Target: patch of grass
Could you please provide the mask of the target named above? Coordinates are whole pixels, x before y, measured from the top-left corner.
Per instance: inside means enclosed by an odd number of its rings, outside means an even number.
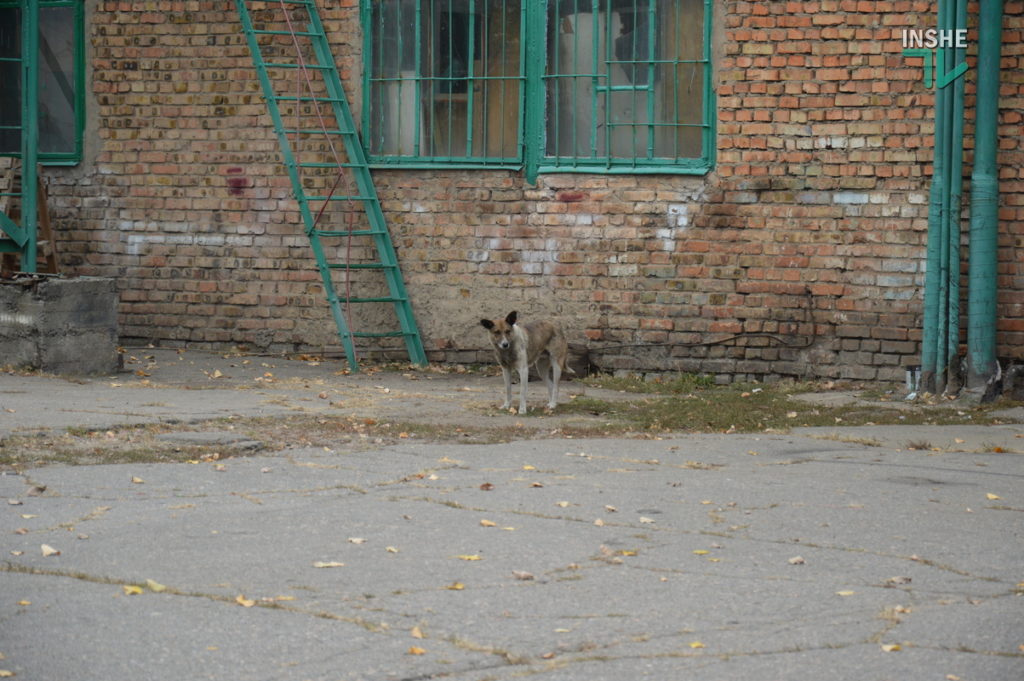
[[[762,386],[758,392],[734,385],[700,389],[670,396],[652,395],[636,399],[608,401],[583,396],[564,406],[565,411],[596,416],[642,430],[688,432],[755,432],[769,430],[784,431],[794,427],[809,426],[853,426],[873,424],[922,425],[982,424],[997,421],[985,408],[962,409],[940,408],[907,409],[875,405],[831,407],[814,405],[790,397],[801,388],[795,385]]]
[[[651,380],[645,380],[639,376],[617,377],[606,375],[601,375],[580,379],[583,384],[604,389],[635,393],[672,394],[682,394],[715,387],[714,378],[708,375],[686,374],[681,374],[674,379],[658,378]]]

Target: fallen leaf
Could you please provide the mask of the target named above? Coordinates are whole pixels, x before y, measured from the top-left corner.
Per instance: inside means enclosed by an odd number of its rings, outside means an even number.
[[[41,552],[44,557],[52,556],[56,555],[60,555],[60,551],[47,544],[42,544],[40,548],[41,548]]]
[[[21,600],[16,603],[20,606],[27,606],[31,605],[31,601],[27,600]]]
[[[0,669],[0,678],[10,678],[15,676],[15,673],[13,671],[2,669]]]
[[[314,568],[330,568],[341,567],[345,565],[343,562],[331,561],[317,561],[312,564]]]
[[[449,590],[454,590],[459,591],[464,590],[465,586],[462,582],[455,582],[447,587],[445,587]]]
[[[417,646],[413,646],[408,649],[407,654],[412,655],[424,655],[426,652],[426,650]]]
[[[494,489],[494,485],[492,483],[486,482],[480,485],[480,489],[484,491],[490,491]]]
[[[20,556],[24,554],[24,552],[20,550],[13,550],[9,553],[14,556]]]
[[[535,576],[530,572],[513,570],[512,574],[514,578],[518,580],[525,581],[534,580]]]
[[[422,631],[419,626],[414,626],[410,632],[412,637],[418,639],[423,639],[424,635]]]
[[[466,561],[478,561],[483,560],[481,556],[475,554],[471,555],[466,555],[464,554],[456,556],[458,559]]]
[[[9,499],[8,502],[9,505],[21,505],[24,503],[20,500],[16,499]]]
[[[850,590],[842,590],[836,592],[836,595],[846,597],[854,595],[857,592]]]
[[[538,482],[534,482],[530,484],[532,488],[541,488],[545,486],[542,483]]]
[[[556,656],[554,652],[548,652],[541,655],[542,659],[552,659]]]
[[[255,605],[255,601],[250,599],[246,599],[243,594],[236,597],[235,602],[242,606],[242,607],[249,608],[253,607]]]
[[[886,652],[896,652],[902,649],[899,644],[881,644],[881,649]]]
[[[351,543],[359,545],[364,543],[367,541],[365,538],[355,537],[351,537],[346,540],[350,543]]]
[[[155,581],[151,579],[147,579],[146,582],[151,591],[158,593],[165,591],[167,588],[166,586]]]
[[[999,500],[1002,498],[1001,497],[995,494],[991,493],[987,493],[985,497],[989,500]]]
[[[895,576],[885,580],[884,584],[887,586],[893,586],[907,584],[911,582],[912,578],[908,576]]]
[[[395,554],[399,553],[399,549],[393,546],[387,546],[385,550],[389,553],[393,553]]]
[[[122,587],[124,594],[128,596],[135,595],[139,595],[143,593],[142,587],[135,585],[123,585]]]
[[[131,483],[138,484],[142,484],[146,482],[143,479],[139,477],[135,476],[131,477]]]
[[[708,550],[699,549],[693,551],[693,554],[698,555],[706,555],[710,553]]]
[[[599,518],[594,521],[595,526],[602,527],[605,525],[604,521]]]
[[[796,418],[798,414],[798,413],[794,411],[790,411],[786,413],[786,417],[789,418]]]
[[[522,470],[529,471],[535,471],[536,469],[533,465],[527,464],[522,466]]]
[[[483,527],[495,527],[498,525],[492,521],[485,519],[481,519],[479,524]]]
[[[789,564],[796,565],[802,565],[806,562],[804,558],[800,556],[796,556],[788,560]]]
[[[570,502],[566,501],[561,501],[556,503],[556,505],[562,508],[567,508],[570,504]]]
[[[38,515],[34,514],[21,514],[21,518],[24,519],[32,519],[38,517]]]
[[[689,647],[693,649],[700,649],[705,647],[705,646],[702,642],[698,641],[693,641],[689,643]]]
[[[654,524],[655,522],[656,521],[650,518],[641,516],[639,519],[639,522],[645,524]]]
[[[605,505],[605,510],[610,513],[614,513],[618,510],[616,507],[609,505]]]

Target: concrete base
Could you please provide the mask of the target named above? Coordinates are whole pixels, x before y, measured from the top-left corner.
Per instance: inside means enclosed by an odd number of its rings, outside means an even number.
[[[105,278],[64,278],[31,277],[0,282],[0,365],[35,369],[58,374],[94,374],[115,372],[118,368],[117,339],[117,305],[118,297],[114,280]]]

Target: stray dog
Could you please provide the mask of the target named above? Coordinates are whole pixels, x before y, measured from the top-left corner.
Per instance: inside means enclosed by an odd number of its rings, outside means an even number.
[[[568,349],[564,334],[556,324],[548,320],[542,320],[521,325],[517,324],[517,311],[512,311],[503,319],[481,319],[480,324],[490,332],[492,343],[503,374],[505,385],[505,401],[501,408],[510,409],[512,401],[512,369],[518,371],[520,386],[519,414],[526,414],[526,398],[529,367],[535,365],[550,394],[547,409],[554,409],[557,404],[558,384],[562,372],[575,373],[566,363]]]

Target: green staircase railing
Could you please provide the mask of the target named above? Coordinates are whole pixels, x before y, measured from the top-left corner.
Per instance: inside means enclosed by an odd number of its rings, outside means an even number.
[[[350,369],[359,370],[354,338],[403,338],[411,363],[422,365],[428,363],[383,212],[375,189],[365,151],[354,122],[330,46],[314,0],[235,0],[242,26],[281,149],[282,156]],[[392,303],[400,329],[381,332],[353,332],[348,313],[350,304],[377,304]],[[353,274],[367,269],[382,272],[387,291],[382,295],[352,296]],[[355,225],[351,213],[335,210],[340,203],[361,204],[368,225]],[[342,227],[325,226],[341,212]],[[290,127],[285,124],[284,113],[294,114],[295,123]],[[301,154],[311,152],[316,161],[304,161]],[[370,255],[354,262],[353,253]],[[327,256],[328,248],[334,255],[333,260]]]

